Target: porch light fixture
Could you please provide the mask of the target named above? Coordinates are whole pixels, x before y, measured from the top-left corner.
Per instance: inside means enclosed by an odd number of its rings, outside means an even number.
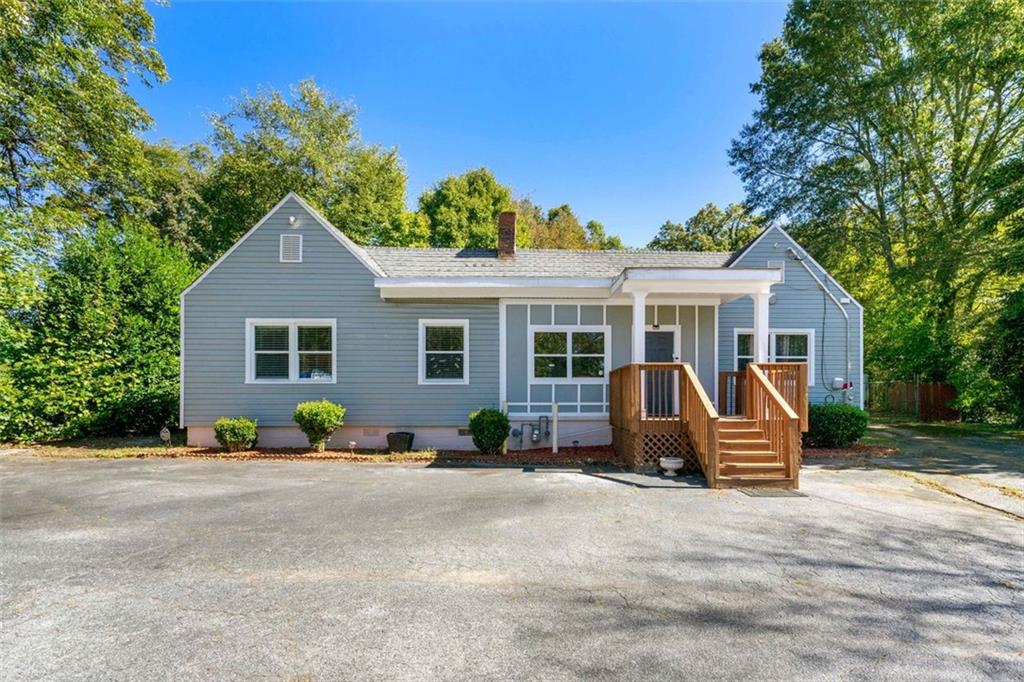
[[[288,220],[289,226],[294,228],[297,224],[297,220],[296,216],[292,215],[293,216],[289,216]]]

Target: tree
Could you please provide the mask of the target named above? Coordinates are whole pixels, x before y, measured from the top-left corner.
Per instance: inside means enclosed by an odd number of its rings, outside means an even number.
[[[60,230],[81,225],[97,209],[92,204],[92,187],[99,181],[117,183],[129,176],[142,157],[143,145],[137,134],[150,125],[150,117],[125,88],[130,76],[146,84],[167,79],[164,63],[153,46],[153,22],[141,0],[7,0],[0,25],[0,192],[7,209],[18,211],[47,207],[47,212],[34,212],[32,225]]]
[[[0,395],[0,440],[42,439],[96,433],[118,434],[138,429],[155,433],[163,424],[173,420],[177,406],[178,295],[198,272],[182,250],[159,237],[149,226],[116,226],[102,222],[96,229],[67,239],[23,328],[26,332],[17,347],[6,349],[0,381],[6,385]]]
[[[993,258],[1005,252],[1005,220],[1018,206],[996,200],[1009,191],[998,171],[1020,153],[1024,136],[1024,6],[1013,0],[976,0],[928,3],[843,3],[820,0],[794,0],[787,17],[782,37],[765,45],[760,54],[762,74],[752,91],[761,98],[753,120],[733,143],[729,156],[744,182],[750,204],[763,208],[769,218],[789,218],[794,232],[822,260],[862,279],[865,272],[882,271],[892,292],[914,289],[938,362],[928,373],[937,380],[948,377],[960,354],[957,349],[970,340],[960,332],[972,329],[991,309],[990,304],[1010,282],[993,278]]]
[[[616,235],[607,235],[603,224],[595,220],[591,220],[586,223],[585,227],[587,242],[590,247],[596,250],[624,250],[625,247],[620,237]]]
[[[498,216],[502,211],[513,210],[514,206],[511,189],[498,182],[492,172],[482,167],[441,180],[419,197],[419,210],[429,223],[429,245],[436,247],[496,248],[497,242],[497,226]]]
[[[759,234],[767,224],[762,216],[753,213],[743,205],[732,203],[723,210],[712,202],[703,207],[683,224],[666,221],[648,247],[652,249],[680,251],[735,251],[742,248]]]
[[[568,203],[548,210],[545,221],[535,226],[532,242],[534,248],[549,249],[588,249],[587,235]]]
[[[400,245],[421,240],[422,236],[407,232],[421,224],[405,215],[406,174],[396,151],[362,143],[356,125],[356,109],[320,89],[312,80],[304,80],[292,89],[289,100],[278,90],[262,90],[254,95],[243,95],[227,113],[213,117],[214,132],[211,141],[216,155],[200,193],[209,213],[210,227],[203,246],[209,258],[221,254],[290,190],[299,193],[348,236],[360,244]]]
[[[1005,296],[1001,311],[981,344],[983,353],[988,359],[988,365],[991,376],[998,377],[1002,383],[1006,385],[1013,402],[1012,410],[1018,424],[1024,424],[1024,336],[1021,332],[1024,328],[1024,287]]]

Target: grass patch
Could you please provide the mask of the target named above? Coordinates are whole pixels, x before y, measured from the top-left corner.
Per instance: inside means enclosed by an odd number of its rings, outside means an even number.
[[[993,424],[958,422],[924,422],[913,420],[903,420],[895,418],[872,418],[872,425],[887,426],[909,429],[925,435],[941,437],[958,437],[965,436],[998,437],[1020,439],[1024,439],[1024,429],[1010,424]]]
[[[857,443],[861,445],[880,447],[895,450],[899,450],[897,440],[890,435],[873,425],[869,425],[868,429],[864,435]]]
[[[197,449],[186,446],[184,432],[172,434],[170,445],[165,445],[157,436],[141,437],[86,438],[64,441],[19,446],[38,456],[66,458],[96,458],[115,459],[152,456],[165,456],[173,452]]]

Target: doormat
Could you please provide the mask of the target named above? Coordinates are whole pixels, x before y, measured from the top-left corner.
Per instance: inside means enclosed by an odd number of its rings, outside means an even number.
[[[773,488],[737,488],[738,491],[746,495],[753,497],[786,498],[797,498],[801,497],[806,498],[806,495],[796,490]]]

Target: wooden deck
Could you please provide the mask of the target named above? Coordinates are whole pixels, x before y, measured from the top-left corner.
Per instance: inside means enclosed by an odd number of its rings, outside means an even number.
[[[743,373],[722,373],[719,390],[720,406],[729,407],[729,416],[720,416],[689,363],[632,363],[615,369],[610,375],[610,419],[616,452],[638,470],[655,470],[662,456],[680,456],[691,470],[700,470],[712,488],[763,486],[798,488],[801,451],[801,432],[807,428],[807,366],[803,363],[750,363]]]

